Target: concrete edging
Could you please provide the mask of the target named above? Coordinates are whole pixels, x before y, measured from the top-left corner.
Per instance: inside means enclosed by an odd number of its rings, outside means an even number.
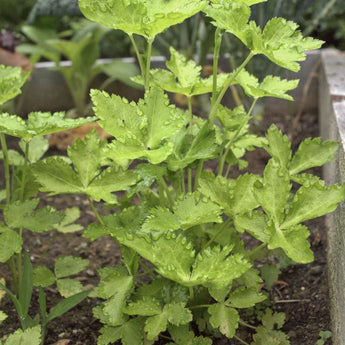
[[[345,180],[345,54],[333,49],[328,49],[321,52],[321,57],[322,61],[320,70],[319,91],[319,111],[320,133],[323,139],[335,140],[339,142],[339,149],[336,158],[333,162],[326,165],[323,170],[325,179],[327,183],[343,183]],[[328,267],[332,329],[332,334],[333,344],[338,345],[345,345],[345,202],[342,202],[335,212],[326,216],[326,221],[328,236]]]

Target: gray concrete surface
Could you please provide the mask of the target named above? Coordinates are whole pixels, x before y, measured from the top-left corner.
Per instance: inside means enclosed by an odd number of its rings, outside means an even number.
[[[321,54],[322,61],[321,63],[319,89],[319,115],[321,136],[325,139],[335,140],[339,142],[339,148],[335,161],[324,166],[324,177],[327,183],[343,183],[345,180],[345,54],[334,50],[324,50]],[[343,202],[336,211],[326,217],[326,221],[328,234],[328,266],[331,307],[332,329],[332,339],[334,345],[345,345],[345,203]]]

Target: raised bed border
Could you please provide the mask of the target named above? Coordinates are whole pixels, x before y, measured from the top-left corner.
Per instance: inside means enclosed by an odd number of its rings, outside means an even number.
[[[324,177],[327,183],[343,183],[345,180],[345,54],[333,49],[326,49],[321,52],[321,64],[319,80],[319,113],[320,133],[323,139],[335,140],[339,142],[339,149],[336,158],[333,162],[326,165],[323,170]],[[326,216],[326,222],[328,237],[328,268],[331,311],[332,335],[333,344],[338,345],[345,345],[345,202],[342,202],[335,212]]]

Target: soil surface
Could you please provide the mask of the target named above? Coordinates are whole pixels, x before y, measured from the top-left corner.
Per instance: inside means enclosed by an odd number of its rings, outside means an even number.
[[[272,288],[270,294],[272,299],[271,306],[274,310],[286,313],[286,323],[283,330],[290,336],[291,345],[315,345],[321,330],[330,330],[326,253],[327,249],[326,236],[326,229],[323,218],[312,221],[307,224],[311,232],[310,241],[311,247],[315,254],[315,261],[308,265],[294,265],[283,269],[278,281]],[[97,272],[99,268],[115,265],[120,259],[120,254],[111,238],[104,237],[92,242],[82,237],[81,233],[62,235],[54,232],[40,234],[24,233],[24,249],[28,250],[33,264],[43,264],[52,269],[57,258],[62,256],[71,255],[89,259],[90,264],[87,270],[78,276],[84,285],[97,286],[98,281]],[[92,316],[92,308],[101,302],[95,298],[88,298],[68,313],[48,324],[46,345],[96,345],[98,332],[102,325]],[[42,198],[45,203],[62,210],[68,207],[79,206],[83,214],[79,222],[84,226],[96,221],[85,197],[71,195],[52,197],[41,194]],[[303,113],[294,138],[294,148],[304,138],[318,136],[317,113]],[[7,296],[1,302],[0,308],[10,316],[0,327],[0,338],[18,328],[19,324],[12,304]],[[290,118],[288,114],[267,113],[259,130],[264,132],[272,122],[277,124],[285,133],[289,132]],[[268,157],[262,150],[248,153],[249,166],[248,170],[254,172],[262,172]],[[60,299],[57,289],[51,287],[47,292],[48,299],[47,304],[49,308],[56,304]],[[213,344],[218,345],[234,344],[240,345],[239,342],[227,339],[216,339]],[[0,277],[9,277],[7,266],[0,265]],[[32,316],[37,310],[37,305],[33,305]],[[37,301],[37,292],[36,290],[33,300]],[[332,340],[328,340],[325,344],[330,345]]]

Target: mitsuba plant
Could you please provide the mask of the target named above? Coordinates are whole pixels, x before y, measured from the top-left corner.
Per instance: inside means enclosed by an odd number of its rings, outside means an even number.
[[[256,345],[289,344],[288,337],[280,329],[284,322],[284,315],[267,310],[258,327],[247,323],[241,311],[265,300],[266,296],[262,291],[262,279],[255,260],[266,253],[284,255],[298,263],[309,263],[314,259],[308,240],[309,232],[303,221],[332,212],[344,197],[344,186],[328,185],[307,171],[331,160],[338,144],[317,139],[305,139],[294,154],[286,136],[273,124],[264,138],[249,133],[250,114],[258,99],[269,96],[292,100],[286,92],[297,86],[297,80],[287,81],[275,76],[268,76],[260,81],[246,70],[246,65],[256,55],[264,55],[275,64],[292,71],[299,71],[299,62],[305,59],[304,51],[320,47],[321,41],[303,37],[295,24],[282,18],[272,18],[263,29],[250,20],[250,6],[263,0],[79,0],[80,8],[87,18],[111,28],[125,30],[133,44],[142,73],[135,80],[145,86],[145,96],[136,103],[93,89],[91,96],[99,125],[115,138],[111,143],[101,142],[94,132],[68,149],[69,160],[51,157],[33,164],[31,170],[43,191],[51,194],[70,193],[86,194],[98,220],[86,229],[84,236],[93,240],[105,235],[112,236],[122,252],[122,265],[99,269],[100,281],[97,292],[103,303],[93,309],[94,314],[104,325],[98,340],[99,345],[111,344],[120,339],[126,345],[160,344],[179,345],[210,345],[215,337],[223,335],[240,343]],[[166,70],[150,70],[150,60],[154,38],[169,27],[183,21],[199,12],[210,18],[215,28],[213,75],[208,78],[201,77],[201,68],[172,48]],[[230,33],[248,48],[248,56],[238,68],[229,74],[218,74],[218,59],[223,32]],[[257,147],[264,148],[271,156],[262,175],[246,173],[236,178],[229,178],[233,166],[246,167],[245,152]],[[249,111],[240,106],[230,110],[221,104],[226,90],[237,83],[254,100]],[[206,120],[193,114],[192,97],[210,93],[210,109]],[[166,91],[186,95],[188,101],[188,111],[170,105]],[[244,232],[252,236],[257,246],[250,250],[242,238]],[[113,212],[105,216],[93,202],[104,202]],[[147,44],[143,53],[138,50],[137,36],[143,37]],[[208,163],[217,160],[217,168],[211,173]],[[247,336],[243,336],[243,327],[248,327]]]
[[[1,217],[0,226],[0,263],[7,263],[10,269],[12,281],[5,281],[4,277],[0,277],[0,301],[6,292],[14,304],[21,325],[20,329],[11,334],[0,334],[1,339],[4,335],[9,336],[3,343],[0,339],[0,344],[9,345],[25,344],[32,345],[43,345],[48,322],[65,313],[86,298],[90,291],[83,291],[83,287],[80,282],[69,277],[85,269],[88,264],[87,260],[71,257],[58,258],[55,264],[54,273],[44,266],[33,267],[28,255],[23,249],[27,250],[24,241],[24,231],[39,233],[55,229],[63,233],[72,232],[80,230],[81,226],[73,223],[79,216],[79,209],[68,209],[63,213],[48,207],[37,208],[40,200],[36,197],[40,185],[35,182],[32,167],[42,157],[49,147],[48,140],[43,135],[79,126],[84,123],[92,122],[96,118],[72,119],[65,119],[63,113],[50,114],[37,112],[28,114],[27,122],[17,116],[0,112],[0,138],[1,146],[0,157],[3,161],[4,173],[4,181],[1,181],[0,200]],[[0,106],[20,93],[20,90],[29,74],[22,74],[21,68],[6,67],[0,64]],[[56,284],[63,299],[55,306],[47,306],[44,288]],[[38,288],[39,313],[33,317],[30,307],[34,287]],[[22,153],[7,148],[6,135],[20,139],[19,144]],[[7,314],[0,310],[0,324],[7,318]]]

